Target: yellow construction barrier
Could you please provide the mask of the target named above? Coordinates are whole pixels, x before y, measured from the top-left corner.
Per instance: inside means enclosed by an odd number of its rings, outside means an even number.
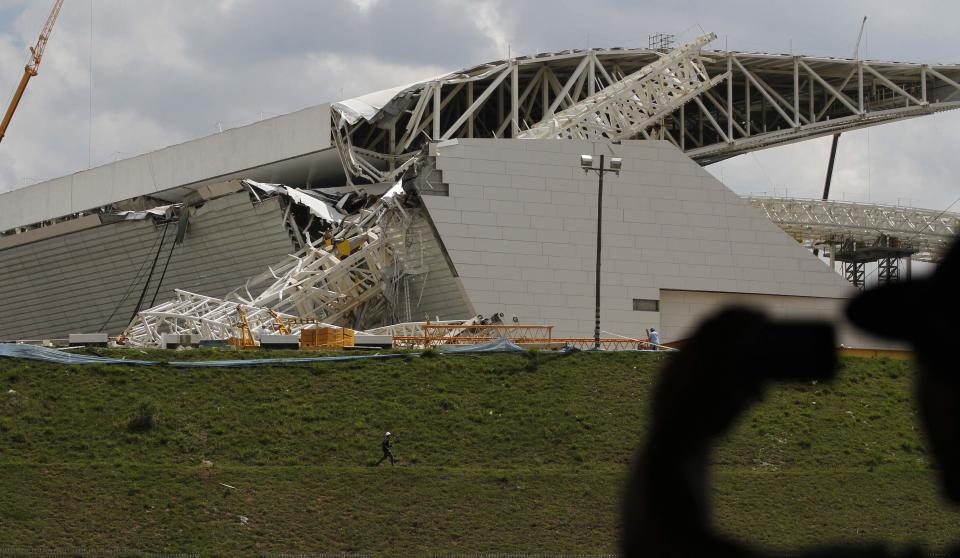
[[[348,328],[332,327],[303,328],[300,333],[301,349],[334,348],[350,347],[354,346],[355,334],[354,330]]]

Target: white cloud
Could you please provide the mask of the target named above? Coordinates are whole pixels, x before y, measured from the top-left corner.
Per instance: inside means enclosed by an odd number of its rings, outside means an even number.
[[[648,33],[690,28],[692,12],[702,28],[730,37],[730,47],[783,51],[791,36],[797,52],[844,55],[852,49],[860,16],[868,12],[869,54],[883,58],[957,62],[952,23],[960,8],[941,8],[934,19],[921,10],[895,12],[896,2],[856,0],[841,5],[823,2],[785,21],[776,3],[737,11],[705,0],[649,6],[626,0],[507,2],[500,0],[348,0],[321,2],[305,0],[218,0],[214,2],[95,0],[94,43],[94,161],[110,161],[119,153],[143,152],[214,132],[218,121],[228,128],[300,108],[391,87],[506,56],[508,44],[514,54],[585,46],[585,21],[594,22],[590,40],[594,45],[645,44]],[[89,2],[66,2],[38,76],[33,79],[0,150],[0,190],[22,184],[22,178],[47,179],[86,168],[88,159]],[[960,114],[946,114],[877,127],[870,131],[870,199],[942,207],[956,198],[960,161],[953,152],[960,141]],[[790,189],[791,195],[820,196],[829,148],[828,138],[739,157],[709,168],[740,192]],[[49,10],[49,3],[24,0],[0,0],[0,89],[0,100],[6,100],[21,75],[25,57]],[[833,185],[836,198],[867,199],[867,131],[843,134]],[[815,19],[827,5],[833,15],[829,20]]]
[[[333,53],[309,54],[304,61],[304,77],[311,82],[329,82],[338,86],[337,99],[341,100],[358,96],[378,90],[391,88],[406,84],[424,80],[447,73],[452,69],[435,66],[423,66],[386,63],[375,58],[367,56],[348,56]]]
[[[953,154],[954,146],[960,143],[960,113],[942,113],[843,134],[839,142],[831,190],[831,199],[943,209],[960,195],[955,178],[960,170],[960,162]],[[821,197],[829,156],[831,137],[827,137],[745,155],[711,166],[707,169],[737,192],[770,195],[816,198]]]
[[[479,31],[491,42],[494,49],[493,58],[505,58],[509,54],[514,55],[523,53],[510,52],[512,48],[510,38],[512,27],[509,21],[503,18],[502,2],[498,0],[478,1],[465,0],[458,3],[463,7],[472,10],[473,23]]]
[[[362,13],[367,13],[378,4],[379,4],[381,0],[348,0]]]

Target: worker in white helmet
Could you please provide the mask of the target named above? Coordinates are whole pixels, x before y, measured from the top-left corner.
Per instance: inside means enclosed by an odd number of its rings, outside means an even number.
[[[378,461],[376,465],[379,466],[384,460],[389,459],[391,465],[395,465],[395,459],[391,451],[392,443],[392,435],[389,431],[385,433],[385,436],[381,445],[383,453],[382,458]]]

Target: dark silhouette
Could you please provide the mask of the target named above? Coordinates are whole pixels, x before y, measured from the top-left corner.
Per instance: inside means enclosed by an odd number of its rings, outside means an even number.
[[[385,460],[389,459],[391,466],[395,465],[395,459],[391,451],[392,445],[391,432],[386,432],[383,440],[381,445],[383,453],[383,455],[376,465],[378,466]]]
[[[626,489],[620,546],[624,557],[690,556],[715,558],[766,556],[763,551],[750,547],[748,542],[726,539],[712,530],[708,505],[707,473],[711,448],[746,408],[759,397],[770,380],[815,378],[826,379],[834,376],[836,356],[829,323],[776,323],[758,312],[737,308],[726,310],[707,320],[666,364],[655,392],[651,430],[640,451]],[[914,349],[918,368],[916,395],[930,450],[937,465],[945,496],[955,505],[960,503],[960,376],[950,351],[959,331],[960,243],[956,241],[931,278],[874,288],[854,298],[847,307],[848,319],[859,327],[878,336],[906,342]],[[916,550],[897,555],[879,541],[876,545],[802,549],[796,556],[888,557],[924,555]],[[956,547],[947,556],[960,556],[960,547]]]

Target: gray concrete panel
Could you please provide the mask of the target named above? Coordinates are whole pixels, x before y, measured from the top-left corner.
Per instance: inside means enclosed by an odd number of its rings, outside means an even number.
[[[329,105],[324,104],[165,148],[59,178],[0,194],[0,231],[56,218],[131,198],[158,193],[181,186],[192,184],[331,148]]]
[[[523,321],[553,323],[557,335],[592,337],[597,203],[597,177],[579,169],[579,153],[623,157],[623,173],[605,176],[603,219],[602,329],[627,336],[640,335],[647,327],[661,327],[659,313],[632,311],[632,299],[659,299],[660,289],[728,292],[842,299],[851,291],[846,281],[667,141],[626,141],[620,144],[581,141],[465,139],[441,143],[436,149],[436,164],[449,188],[449,197],[427,196],[425,202],[471,301],[479,314],[501,311],[519,315]]]
[[[252,276],[279,262],[294,249],[282,222],[279,201],[275,198],[254,205],[245,191],[208,202],[192,218],[183,244],[175,247],[176,222],[167,227],[149,220],[114,223],[14,247],[0,251],[0,339],[66,338],[67,333],[105,331],[115,335],[124,328],[143,289],[152,263],[158,252],[157,265],[147,287],[143,308],[155,299],[157,303],[174,297],[174,287],[211,296],[222,296]],[[159,280],[168,256],[171,261],[161,286]]]

